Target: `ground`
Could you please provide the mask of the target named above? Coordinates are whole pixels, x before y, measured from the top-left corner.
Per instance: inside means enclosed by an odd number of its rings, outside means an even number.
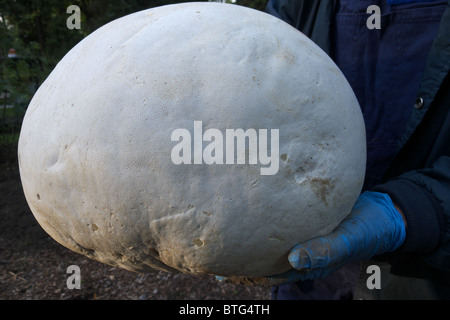
[[[197,276],[159,272],[144,274],[139,274],[106,265],[73,252],[59,244],[46,234],[36,221],[26,202],[21,185],[17,164],[13,162],[8,164],[0,164],[0,300],[70,300],[74,299],[125,300],[182,300],[187,299],[204,300],[235,300],[250,299],[265,300],[270,299],[270,288],[252,287],[220,283],[212,276]],[[76,265],[80,267],[81,289],[68,289],[67,281],[71,274],[66,271],[70,265]]]

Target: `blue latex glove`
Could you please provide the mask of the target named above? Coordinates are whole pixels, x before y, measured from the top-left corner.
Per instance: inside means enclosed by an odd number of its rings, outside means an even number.
[[[330,234],[312,239],[296,245],[291,251],[288,258],[291,265],[294,269],[285,273],[268,277],[263,281],[256,279],[252,282],[268,285],[277,285],[302,280],[311,280],[321,278],[351,262],[366,260],[376,255],[397,250],[403,244],[406,234],[405,226],[402,215],[396,210],[393,203],[387,194],[367,191],[361,194],[348,217]],[[217,277],[220,281],[225,279]]]

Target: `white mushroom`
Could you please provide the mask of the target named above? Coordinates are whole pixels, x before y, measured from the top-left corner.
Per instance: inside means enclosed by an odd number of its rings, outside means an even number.
[[[65,56],[38,90],[29,106],[24,120],[19,143],[20,172],[27,201],[38,222],[55,240],[68,248],[104,263],[139,272],[146,272],[156,269],[197,274],[212,274],[256,277],[279,273],[289,269],[287,254],[296,243],[331,232],[350,211],[360,192],[365,170],[365,128],[357,100],[344,76],[328,56],[308,38],[284,22],[265,13],[235,5],[203,2],[163,6],[131,14],[107,24],[84,39]],[[227,159],[227,129],[252,134],[242,151]],[[251,146],[252,141],[258,141],[258,149]],[[188,157],[188,141],[193,151]],[[272,165],[272,171],[260,171]]]

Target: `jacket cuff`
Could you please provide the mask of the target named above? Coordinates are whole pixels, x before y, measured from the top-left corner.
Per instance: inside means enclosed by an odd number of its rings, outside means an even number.
[[[411,181],[404,179],[396,179],[374,187],[373,191],[387,193],[395,204],[402,210],[405,217],[407,225],[405,242],[396,252],[427,252],[431,251],[437,247],[445,232],[443,221],[443,215],[442,210],[436,198],[429,192]]]

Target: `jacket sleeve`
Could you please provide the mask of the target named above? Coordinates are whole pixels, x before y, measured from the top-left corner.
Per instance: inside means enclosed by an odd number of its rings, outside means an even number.
[[[446,156],[441,156],[432,167],[408,172],[381,185],[375,187],[373,191],[383,192],[389,194],[392,199],[401,209],[405,215],[407,226],[407,230],[405,242],[398,252],[401,253],[410,253],[414,252],[422,255],[428,264],[441,270],[450,271],[450,226],[447,221],[450,221],[450,157]]]
[[[269,0],[266,6],[266,12],[274,16],[279,18],[284,21],[294,26],[294,20],[295,15],[294,8],[296,6],[294,2],[293,1],[285,0]]]
[[[333,13],[334,11],[336,0],[317,0],[313,1],[307,0],[269,0],[266,7],[266,12],[281,19],[297,29],[307,36],[327,53],[330,54],[330,33]]]

